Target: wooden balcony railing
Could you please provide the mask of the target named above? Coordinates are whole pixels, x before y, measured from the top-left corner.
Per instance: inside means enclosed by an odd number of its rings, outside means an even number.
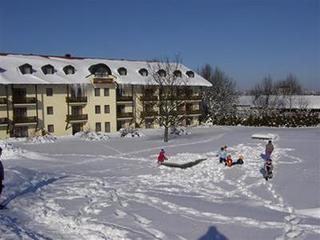
[[[186,114],[188,115],[197,114],[201,114],[201,110],[197,109],[198,110],[186,110]]]
[[[7,104],[8,102],[7,98],[3,97],[0,97],[0,105]]]
[[[148,117],[152,117],[160,115],[159,114],[157,111],[153,110],[147,110],[149,111],[145,111],[141,112],[141,117],[143,118]]]
[[[76,115],[67,115],[67,120],[68,122],[73,121],[87,121],[88,119],[88,115],[86,114],[78,114]]]
[[[13,119],[13,123],[36,123],[38,120],[36,116],[23,117],[21,116],[22,117],[18,116],[14,116]]]
[[[13,97],[12,101],[13,101],[14,104],[36,104],[37,100],[35,97]]]
[[[9,122],[8,118],[0,118],[0,125],[8,124]]]
[[[117,95],[116,99],[118,100],[116,101],[129,101],[127,102],[133,101],[133,96],[121,96]]]
[[[150,95],[143,95],[145,96],[141,96],[140,99],[142,101],[158,101],[158,96]]]
[[[71,103],[87,103],[87,97],[85,96],[81,96],[83,97],[66,97],[66,102]]]
[[[117,112],[117,118],[133,118],[133,113],[131,112]]]

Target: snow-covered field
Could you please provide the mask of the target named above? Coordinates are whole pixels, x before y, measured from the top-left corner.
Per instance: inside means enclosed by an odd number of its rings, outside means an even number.
[[[144,138],[124,138],[114,137],[88,140],[76,136],[58,138],[53,141],[13,141],[9,144],[4,142],[0,143],[4,149],[2,158],[5,169],[5,188],[0,200],[7,207],[0,211],[0,239],[75,239],[79,240],[96,239],[166,239],[170,240],[197,239],[245,239],[320,239],[320,169],[319,165],[320,147],[320,128],[286,129],[280,128],[217,127],[188,129],[189,135],[175,135],[166,145],[162,142],[160,130],[143,131]],[[263,165],[263,156],[266,140],[254,139],[252,135],[273,136],[275,148],[273,155],[274,171],[274,178],[267,182],[263,178],[260,170]],[[188,169],[171,168],[163,166],[158,167],[156,163],[157,154],[161,148],[165,149],[170,162],[187,162],[203,158],[208,159]],[[245,163],[228,168],[218,162],[216,155],[222,145],[228,145],[229,151],[235,159],[242,153]]]

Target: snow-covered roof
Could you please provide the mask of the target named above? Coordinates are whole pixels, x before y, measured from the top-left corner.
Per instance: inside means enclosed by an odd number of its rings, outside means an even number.
[[[99,59],[89,58],[59,57],[49,56],[24,55],[8,54],[4,55],[0,55],[0,84],[84,84],[89,83],[92,75],[89,69],[90,66],[101,63],[106,65],[110,68],[112,75],[116,77],[115,81],[119,84],[142,85],[152,84],[152,76],[142,76],[138,71],[143,68],[148,69],[148,66],[156,66],[157,62],[136,61]],[[192,70],[181,64],[179,67],[182,73],[182,81],[191,86],[211,86],[210,83],[195,72],[193,78],[187,77],[186,72]],[[18,67],[26,63],[31,65],[33,70],[32,74],[23,74]],[[55,68],[54,74],[44,74],[41,68],[42,67],[49,64]],[[75,69],[75,74],[65,74],[63,68],[68,65],[72,65]],[[127,75],[120,75],[117,70],[123,66],[127,71]]]
[[[287,97],[282,96],[278,96],[279,100],[282,104],[282,108],[290,108],[290,104],[292,109],[298,109],[302,108],[313,109],[320,109],[320,96],[318,95],[294,95],[292,96],[285,96]],[[254,96],[241,96],[240,95],[238,104],[239,106],[243,106],[254,107]],[[275,98],[275,96],[271,96],[271,98]],[[291,100],[288,99],[291,98]]]

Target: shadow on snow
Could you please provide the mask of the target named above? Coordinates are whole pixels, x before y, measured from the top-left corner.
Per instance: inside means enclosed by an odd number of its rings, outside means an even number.
[[[215,226],[210,226],[208,230],[205,235],[201,236],[198,240],[228,240],[228,238],[224,236],[224,235],[219,232]]]

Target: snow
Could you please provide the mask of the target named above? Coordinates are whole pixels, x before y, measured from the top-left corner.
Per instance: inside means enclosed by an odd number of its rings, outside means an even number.
[[[142,67],[148,69],[148,64],[153,66],[158,64],[154,62],[138,61],[120,60],[96,59],[92,58],[80,58],[48,57],[32,55],[15,55],[9,54],[7,55],[0,55],[0,66],[2,70],[0,73],[0,84],[7,84],[69,84],[73,85],[82,84],[89,84],[91,74],[89,70],[88,70],[90,66],[101,63],[106,64],[111,69],[112,75],[116,77],[116,81],[118,84],[141,85],[152,84],[153,82],[151,76],[145,77],[140,75],[139,71]],[[191,69],[181,64],[180,69],[183,74],[181,81],[186,83],[191,86],[211,86],[211,84],[195,72],[194,78],[188,78],[185,73]],[[31,74],[22,74],[18,67],[26,63],[32,65],[34,72]],[[44,74],[41,69],[41,67],[48,64],[54,66],[55,70],[55,74]],[[71,65],[75,67],[75,73],[66,75],[63,70],[66,65]],[[127,70],[127,75],[119,75],[117,70],[121,67],[125,67]]]
[[[263,133],[259,133],[257,134],[253,134],[251,137],[254,139],[269,140],[278,140],[279,136],[274,134]]]
[[[79,132],[75,134],[75,136],[80,138],[86,141],[108,141],[110,138],[108,134],[103,132],[92,132],[88,131],[86,132]]]
[[[316,239],[320,238],[319,205],[319,165],[318,160],[319,128],[311,128],[287,129],[281,128],[220,127],[192,128],[192,135],[172,136],[167,144],[162,141],[163,129],[143,130],[144,138],[130,138],[112,137],[105,141],[84,141],[78,137],[58,137],[55,142],[29,144],[25,141],[1,141],[0,146],[4,148],[2,158],[5,169],[5,188],[0,200],[7,207],[0,211],[0,239],[113,239],[169,239],[251,239]],[[256,134],[278,136],[273,154],[274,178],[266,182],[260,172],[264,162],[261,156],[268,141],[250,138]],[[157,166],[156,157],[163,147],[170,162],[183,163],[205,158],[206,160],[192,167],[184,169]],[[227,167],[219,163],[217,155],[219,147],[228,144],[228,150],[234,160],[240,155],[244,155],[244,164]]]

